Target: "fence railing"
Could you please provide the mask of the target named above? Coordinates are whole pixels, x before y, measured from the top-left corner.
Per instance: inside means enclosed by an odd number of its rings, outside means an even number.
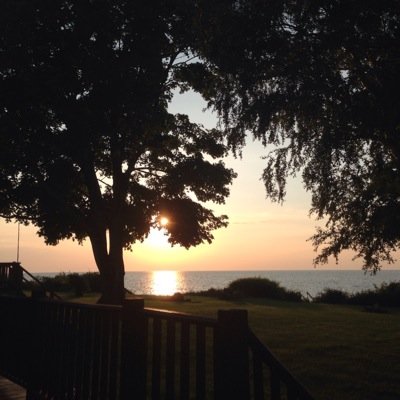
[[[23,282],[34,282],[38,290],[43,293],[48,294],[49,297],[61,300],[61,297],[52,291],[47,290],[46,286],[38,279],[27,270],[18,262],[0,262],[0,293],[17,294],[22,294],[23,290]]]
[[[200,399],[211,398],[214,385],[214,358],[213,349],[214,333],[217,326],[217,320],[206,318],[201,318],[186,314],[150,309],[145,309],[148,345],[147,364],[147,386],[151,399]]]
[[[0,373],[17,383],[25,387],[28,387],[28,379],[30,368],[29,364],[30,360],[31,346],[31,323],[30,319],[31,303],[26,298],[20,297],[12,297],[0,296],[0,319],[1,323],[0,330]]]
[[[23,273],[22,269],[20,268],[20,264],[16,262],[12,262],[6,263],[2,262],[0,265],[0,290],[12,293],[13,292],[17,293],[22,291]]]
[[[279,400],[283,398],[290,400],[312,400],[312,397],[302,384],[285,368],[271,352],[257,337],[253,332],[249,331],[248,338],[252,362],[252,376],[253,394],[252,398],[255,400],[265,400],[263,399]]]
[[[120,400],[136,399],[143,400],[228,399],[232,400],[287,399],[312,399],[308,393],[249,330],[246,310],[219,310],[218,319],[203,318],[185,314],[144,308],[143,300],[128,300],[121,306],[87,305],[57,301],[2,297],[0,299],[0,373],[26,387],[29,400],[76,399],[89,400],[99,399]],[[266,376],[270,370],[271,379]]]

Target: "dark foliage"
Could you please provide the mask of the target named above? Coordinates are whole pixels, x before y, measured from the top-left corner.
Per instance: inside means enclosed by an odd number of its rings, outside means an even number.
[[[101,284],[102,284],[99,273],[91,272],[82,274],[74,273],[60,273],[53,277],[49,277],[43,276],[38,278],[43,284],[47,291],[51,292],[60,293],[68,292],[73,293],[77,296],[81,296],[86,293],[92,292],[101,293],[102,289]],[[29,281],[24,284],[24,289],[31,290],[33,289],[38,285],[34,282]]]
[[[351,296],[349,300],[349,304],[364,305],[376,305],[388,307],[400,307],[400,282],[392,282],[388,284],[383,284],[373,290],[362,291]]]
[[[318,294],[314,297],[313,301],[317,303],[336,304],[347,304],[349,301],[350,296],[346,293],[340,290],[327,288],[322,292]]]
[[[199,87],[220,115],[233,146],[241,147],[249,130],[271,149],[263,176],[268,196],[275,201],[284,201],[287,179],[297,173],[301,173],[306,189],[312,193],[311,213],[326,224],[311,238],[315,246],[321,250],[315,261],[322,263],[348,249],[363,259],[364,268],[376,271],[385,262],[393,262],[392,256],[400,241],[400,4],[397,0],[370,1],[360,0],[350,1],[346,0],[311,2],[306,0],[260,1],[245,0],[232,2],[222,0],[214,3],[204,14],[204,29],[213,32],[202,48],[214,77],[214,92],[207,86]],[[189,66],[192,71],[185,73],[188,81],[200,73],[200,66]]]
[[[400,307],[400,282],[392,282],[388,284],[384,283],[380,286],[375,286],[375,288],[370,290],[364,290],[353,294],[349,294],[340,290],[332,289],[327,289],[315,296],[313,301],[318,303],[337,304],[345,304],[354,305],[371,306]]]
[[[282,287],[279,283],[265,278],[244,278],[233,281],[229,285],[227,290],[234,293],[238,293],[242,297],[260,297],[280,300],[297,301],[301,301],[302,297],[300,292],[293,291]]]
[[[42,2],[4,0],[0,17],[0,217],[35,225],[47,244],[56,245],[60,240],[73,238],[79,242],[90,239],[96,263],[103,281],[103,302],[120,303],[122,299],[124,270],[123,249],[130,249],[132,244],[145,239],[151,228],[160,228],[160,216],[167,216],[170,222],[166,227],[169,243],[188,247],[213,240],[212,231],[227,225],[227,217],[214,215],[213,211],[205,206],[205,202],[223,203],[229,192],[229,185],[235,175],[220,159],[229,151],[222,132],[192,123],[186,115],[169,113],[168,105],[177,86],[189,87],[178,72],[196,54],[197,46],[194,29],[199,10],[193,1],[104,1],[58,0]],[[197,77],[205,86],[208,75],[204,73]]]
[[[230,300],[238,300],[251,297],[256,298],[265,298],[277,300],[291,301],[298,302],[302,301],[302,296],[300,292],[294,291],[281,287],[279,283],[265,278],[243,278],[231,282],[225,289],[218,289],[212,288],[205,291],[196,293],[196,294]]]

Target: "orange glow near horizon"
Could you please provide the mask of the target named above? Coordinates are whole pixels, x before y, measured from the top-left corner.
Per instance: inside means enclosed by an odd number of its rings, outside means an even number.
[[[279,270],[312,269],[312,259],[315,255],[311,243],[305,241],[313,232],[313,221],[302,219],[298,213],[288,213],[284,216],[277,213],[272,215],[256,216],[252,219],[243,215],[232,215],[229,227],[214,232],[215,239],[212,244],[202,244],[188,250],[178,245],[171,247],[163,230],[154,229],[144,243],[135,243],[130,251],[124,251],[125,267],[127,271],[175,270],[180,271],[231,270]],[[64,241],[56,246],[46,246],[42,239],[35,235],[36,228],[30,226],[22,226],[21,234],[20,260],[23,266],[33,273],[46,272],[93,272],[97,270],[89,240],[85,241],[81,247],[72,241]],[[6,224],[0,219],[0,261],[15,261],[16,255],[17,228],[15,224]],[[330,269],[360,269],[360,261],[352,261],[353,254],[349,252],[341,256],[339,266],[332,262],[327,265],[318,267],[319,270]],[[389,269],[399,269],[399,264],[389,265]]]

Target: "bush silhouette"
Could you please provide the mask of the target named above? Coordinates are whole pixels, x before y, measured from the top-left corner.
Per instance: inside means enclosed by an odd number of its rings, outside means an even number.
[[[62,272],[53,277],[41,276],[39,279],[48,291],[57,292],[73,292],[77,296],[81,296],[85,293],[90,292],[101,292],[100,274],[96,272],[90,272],[82,274],[74,273],[66,273]],[[29,281],[24,284],[24,289],[31,290],[38,286],[34,281]]]
[[[242,297],[247,297],[266,298],[280,300],[297,301],[301,301],[302,297],[300,292],[294,291],[281,287],[279,283],[265,278],[243,278],[231,282],[227,288],[227,291]]]
[[[327,288],[321,292],[317,294],[314,298],[314,302],[320,303],[333,304],[345,304],[349,302],[349,295],[346,293],[340,290],[336,289],[331,289]]]
[[[314,302],[332,304],[344,304],[368,306],[376,305],[394,307],[400,306],[400,282],[392,282],[388,284],[384,283],[380,286],[375,286],[375,289],[365,290],[353,294],[349,294],[340,290],[334,289],[326,289],[314,297]]]
[[[376,304],[384,306],[400,306],[400,282],[392,282],[388,284],[384,283],[380,286],[375,286],[375,290],[366,290],[352,295],[349,300],[349,304],[360,305],[374,305]]]

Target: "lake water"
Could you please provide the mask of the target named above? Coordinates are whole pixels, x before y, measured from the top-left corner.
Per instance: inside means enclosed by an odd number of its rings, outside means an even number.
[[[125,278],[125,287],[137,294],[147,294],[170,295],[176,292],[202,291],[211,288],[223,288],[236,279],[248,277],[259,277],[266,278],[276,281],[286,288],[299,291],[304,295],[310,293],[312,297],[326,288],[339,289],[352,293],[368,289],[373,289],[375,285],[396,281],[400,281],[400,270],[383,270],[374,275],[366,274],[360,270],[314,270],[300,271],[295,271],[164,271],[142,272],[127,272]]]

